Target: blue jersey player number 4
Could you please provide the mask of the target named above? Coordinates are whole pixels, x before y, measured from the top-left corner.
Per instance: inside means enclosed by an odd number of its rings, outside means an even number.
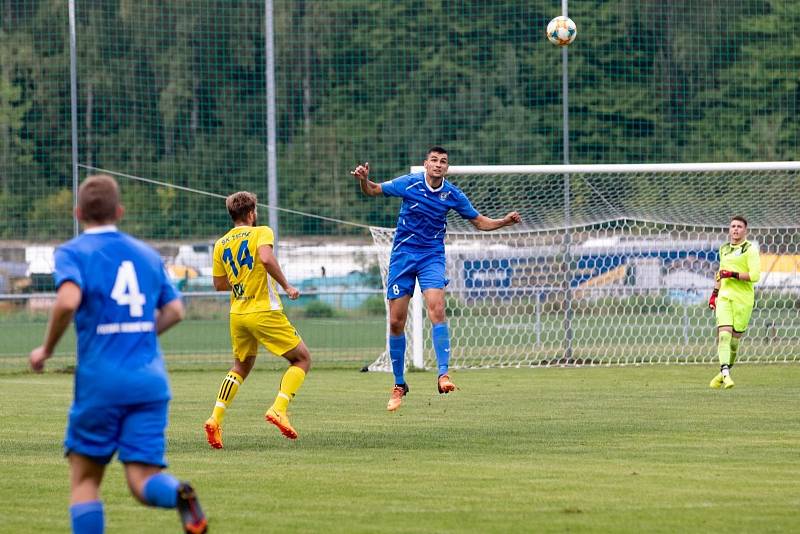
[[[30,353],[30,364],[33,371],[40,372],[74,317],[78,343],[73,404],[70,409],[64,445],[70,466],[71,492],[70,516],[74,533],[103,532],[104,512],[99,490],[106,466],[115,454],[124,465],[128,485],[136,499],[145,504],[163,508],[177,508],[184,530],[193,533],[205,532],[207,523],[192,487],[165,472],[166,429],[170,388],[157,336],[181,320],[185,312],[180,296],[169,280],[159,254],[146,244],[118,230],[114,224],[123,214],[118,185],[109,175],[87,177],[79,189],[76,215],[84,227],[84,233],[58,248],[55,257],[55,281],[57,293],[43,344]]]
[[[437,386],[439,393],[448,393],[456,389],[449,375],[450,339],[445,310],[445,287],[448,282],[445,272],[445,237],[448,211],[453,210],[480,231],[491,231],[521,222],[520,214],[513,210],[500,219],[493,219],[480,214],[461,190],[445,178],[449,168],[448,152],[438,145],[428,150],[424,163],[424,172],[408,174],[382,183],[373,182],[369,177],[369,163],[360,164],[350,173],[358,179],[362,193],[371,196],[389,196],[403,198],[389,264],[387,281],[390,321],[389,349],[395,383],[387,407],[389,411],[397,411],[409,389],[404,377],[406,341],[404,333],[410,299],[417,281],[425,299],[428,316],[432,323],[432,338],[437,360],[438,374]]]

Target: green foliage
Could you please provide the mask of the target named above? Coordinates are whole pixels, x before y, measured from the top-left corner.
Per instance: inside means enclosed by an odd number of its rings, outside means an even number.
[[[306,306],[304,312],[304,316],[311,318],[331,318],[336,315],[336,311],[333,306],[323,301],[317,300],[311,300]]]
[[[31,206],[28,233],[40,239],[47,240],[68,238],[72,235],[73,223],[72,213],[73,209],[73,195],[71,189],[63,189],[52,194]]]
[[[363,311],[369,315],[380,316],[385,316],[386,312],[386,299],[381,295],[371,295],[362,303],[361,308]]]
[[[279,205],[328,217],[389,226],[395,223],[398,202],[365,198],[347,172],[358,162],[370,160],[375,180],[389,179],[420,163],[429,144],[448,146],[454,164],[562,163],[561,53],[542,36],[545,23],[558,11],[553,2],[506,0],[494,2],[278,0],[274,1]],[[799,159],[800,133],[797,112],[800,6],[788,0],[738,0],[734,2],[631,0],[590,0],[569,6],[580,33],[569,51],[570,142],[572,163]],[[78,45],[78,143],[80,163],[222,195],[249,188],[266,200],[266,92],[262,1],[194,0],[175,3],[124,0],[119,2],[76,2]],[[0,4],[0,193],[39,202],[58,201],[57,192],[71,184],[71,161],[68,26],[63,1],[6,0]],[[196,239],[218,234],[227,224],[222,202],[182,191],[168,193],[121,178],[129,215],[128,227],[151,239]],[[0,225],[0,235],[25,238],[62,225],[64,203],[50,206],[51,222],[35,221],[31,210]],[[283,212],[281,234],[352,234],[363,230]],[[594,193],[577,182],[574,201]],[[625,193],[633,199],[637,194],[635,183]]]

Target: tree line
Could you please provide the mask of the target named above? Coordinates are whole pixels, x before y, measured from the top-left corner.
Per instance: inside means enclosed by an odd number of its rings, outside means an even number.
[[[405,0],[275,0],[274,7],[277,150],[280,206],[359,223],[393,225],[397,203],[363,198],[348,171],[357,163],[369,160],[376,180],[388,179],[421,162],[430,144],[447,146],[452,164],[553,164],[563,162],[561,53],[543,35],[556,3],[542,0]],[[570,162],[592,163],[783,160],[796,158],[800,125],[797,120],[800,4],[787,0],[655,0],[577,1],[570,2],[570,15],[578,25],[578,38],[569,49]],[[76,0],[79,162],[218,195],[251,188],[266,202],[266,62],[263,1],[186,0],[166,3],[153,0]],[[59,0],[0,0],[0,208],[5,214],[0,234],[5,239],[60,239],[71,234],[72,176],[68,3]],[[127,228],[150,238],[196,238],[215,235],[228,224],[221,199],[121,177],[129,210]],[[282,213],[282,235],[345,235],[357,230],[319,219]]]

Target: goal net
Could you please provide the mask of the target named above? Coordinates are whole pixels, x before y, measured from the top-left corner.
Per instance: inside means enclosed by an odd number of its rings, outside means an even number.
[[[765,163],[451,167],[448,179],[465,191],[481,214],[497,218],[512,210],[519,211],[524,222],[507,230],[480,232],[451,212],[446,240],[447,312],[451,335],[451,365],[458,368],[653,363],[696,363],[716,361],[715,318],[707,303],[718,264],[718,248],[727,238],[728,220],[737,213],[749,219],[748,238],[760,246],[762,277],[756,288],[756,305],[737,362],[783,362],[800,360],[800,164],[792,162]],[[418,367],[435,367],[435,356],[421,298],[414,297],[406,332],[412,350],[406,361]],[[394,228],[371,228],[385,284]],[[369,366],[369,370],[390,370],[388,350]]]

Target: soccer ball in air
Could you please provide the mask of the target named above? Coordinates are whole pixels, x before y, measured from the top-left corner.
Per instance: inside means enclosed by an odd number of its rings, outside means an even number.
[[[559,16],[554,18],[548,23],[546,33],[548,40],[552,43],[559,46],[567,46],[575,40],[577,33],[577,29],[575,24],[570,18],[563,16]]]

